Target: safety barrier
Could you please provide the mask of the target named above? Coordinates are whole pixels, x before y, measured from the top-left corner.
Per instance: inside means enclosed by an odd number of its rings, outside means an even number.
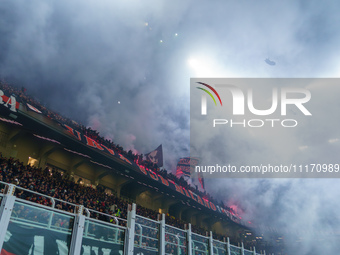
[[[214,240],[210,231],[210,236],[203,236],[192,232],[190,223],[187,230],[180,229],[166,224],[164,213],[159,220],[153,220],[136,214],[136,204],[129,205],[127,219],[123,219],[110,215],[85,208],[83,206],[70,203],[16,186],[12,184],[0,182],[0,255],[9,254],[73,254],[90,255],[94,254],[103,255],[258,255],[254,248],[252,252],[243,248],[230,245],[229,239],[225,242]],[[32,196],[42,197],[49,201],[49,205],[43,205],[20,198],[24,192]],[[66,202],[68,211],[62,211],[58,205]]]

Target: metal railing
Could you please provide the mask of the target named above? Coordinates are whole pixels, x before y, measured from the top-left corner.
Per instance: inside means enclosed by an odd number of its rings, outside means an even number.
[[[186,231],[175,227],[166,225],[165,230],[165,254],[168,255],[168,254],[175,255],[185,255],[187,252],[186,239],[187,241],[186,232]]]
[[[180,229],[166,224],[164,213],[161,220],[153,220],[136,214],[136,205],[129,206],[127,220],[111,215],[85,208],[81,205],[77,205],[7,183],[0,182],[0,253],[7,253],[24,254],[49,254],[53,253],[90,255],[95,254],[111,254],[136,255],[142,253],[146,255],[250,255],[256,255],[255,248],[251,251],[236,246],[230,245],[229,240],[225,242],[214,240],[210,231],[210,236],[203,236],[192,232],[190,223],[187,230]],[[50,201],[49,205],[44,205],[16,197],[20,196],[21,192],[25,192],[32,196],[44,197]],[[66,203],[72,207],[72,211],[64,211],[57,208],[57,203]]]

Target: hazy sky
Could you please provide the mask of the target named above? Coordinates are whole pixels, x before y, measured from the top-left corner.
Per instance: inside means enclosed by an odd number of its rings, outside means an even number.
[[[174,170],[178,159],[189,155],[189,129],[190,77],[338,77],[340,70],[339,52],[340,38],[338,13],[340,5],[337,1],[291,1],[165,1],[158,0],[92,1],[44,1],[40,0],[24,1],[0,1],[0,76],[27,88],[27,92],[45,103],[48,107],[98,130],[100,134],[129,149],[133,149],[141,153],[147,153],[163,143],[165,164],[168,170]],[[332,228],[339,229],[339,216],[340,206],[337,202],[340,191],[338,180],[234,180],[221,179],[207,182],[210,193],[229,194],[219,198],[236,203],[246,211],[246,217],[254,217],[281,228],[285,225],[293,230],[307,228],[308,233],[304,237],[305,242],[299,251],[292,254],[334,254],[336,246],[318,244],[311,233]],[[301,145],[301,150],[310,148],[309,157],[320,150],[334,159],[339,151],[338,126],[325,124],[311,128],[305,128],[302,141],[314,141]],[[325,118],[338,117],[339,105],[335,102],[338,88],[309,88],[315,91],[332,95],[328,101],[332,106]],[[237,151],[237,155],[243,155],[242,147],[235,150],[229,144],[231,153]],[[255,138],[248,143],[260,146],[262,142]],[[264,62],[266,58],[276,62],[275,67]],[[292,239],[296,241],[297,235],[291,234]],[[294,242],[289,242],[289,246],[293,248]]]

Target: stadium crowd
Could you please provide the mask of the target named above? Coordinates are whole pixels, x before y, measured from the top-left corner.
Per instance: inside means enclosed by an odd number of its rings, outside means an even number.
[[[163,177],[175,182],[186,189],[196,193],[201,197],[207,200],[211,201],[215,204],[228,210],[232,213],[235,214],[232,208],[224,205],[222,201],[217,201],[209,194],[205,192],[200,191],[197,187],[193,187],[187,183],[185,179],[181,177],[179,178],[166,169],[161,169],[155,164],[149,160],[145,160],[143,154],[133,154],[132,150],[126,151],[124,148],[110,140],[106,139],[100,135],[98,131],[94,130],[90,127],[87,127],[75,121],[61,115],[49,109],[37,100],[30,96],[26,94],[26,89],[23,87],[19,89],[7,83],[6,81],[2,80],[0,83],[0,89],[4,91],[6,95],[15,95],[19,102],[26,106],[29,104],[40,110],[44,115],[60,124],[64,124],[68,125],[84,134],[99,143],[111,149],[129,159],[133,161],[137,164],[145,167],[159,174]]]
[[[66,173],[62,173],[54,169],[44,168],[46,169],[38,168],[25,164],[14,158],[6,158],[0,155],[0,181],[17,185],[20,188],[16,190],[16,197],[44,205],[51,206],[52,202],[47,196],[55,198],[55,207],[61,210],[72,212],[76,209],[74,205],[82,205],[91,210],[91,218],[112,222],[113,217],[118,217],[123,219],[127,219],[127,214],[128,202],[120,198],[113,194],[107,194],[104,187],[99,184],[96,188],[84,186],[76,182]],[[220,202],[215,201],[209,194],[201,192],[196,188],[192,187],[182,178],[178,178],[164,169],[160,170],[158,166],[149,161],[143,159],[143,154],[133,154],[131,150],[127,152],[119,145],[114,144],[111,140],[106,139],[100,136],[99,132],[60,115],[48,109],[37,100],[27,95],[24,88],[18,89],[1,80],[0,83],[0,89],[4,91],[6,95],[15,95],[20,103],[32,105],[41,111],[44,115],[61,124],[66,124],[78,130],[80,130],[86,135],[100,143],[110,148],[141,165],[158,172],[161,176],[174,181],[180,185],[197,193],[202,197],[206,198],[221,206],[233,212],[232,209],[225,206]],[[141,241],[140,246],[148,246],[156,248],[157,244],[153,239],[157,234],[157,230],[147,229],[142,234],[151,237]],[[156,221],[158,217],[158,212],[152,210],[141,206],[137,206],[137,214]],[[187,223],[168,214],[166,216],[166,224],[173,226],[180,229],[184,229]],[[53,227],[66,228],[70,228],[70,223],[67,219],[57,218],[52,223]],[[17,207],[13,213],[18,217],[28,217],[27,212],[21,207]],[[168,241],[167,249],[169,252],[175,250],[171,243],[176,241],[173,236],[168,235],[166,240]],[[192,225],[193,232],[205,236],[208,230]],[[214,233],[214,238],[218,240],[225,240],[223,236],[218,234]],[[236,244],[242,241],[238,238],[232,238],[231,243]],[[39,220],[47,221],[46,215],[40,215]],[[42,194],[33,194],[22,189],[28,189]],[[136,229],[136,242],[138,243],[138,234],[140,230]],[[119,224],[124,225],[126,221],[119,221]],[[0,183],[0,190],[4,187]],[[249,246],[255,246],[252,242]],[[174,233],[178,233],[177,229]]]
[[[116,217],[126,219],[127,215],[128,202],[121,199],[112,194],[107,194],[104,187],[99,185],[95,188],[91,187],[87,187],[73,181],[71,177],[67,174],[63,174],[55,169],[50,169],[47,167],[44,169],[24,164],[17,159],[4,157],[0,153],[0,182],[12,183],[18,187],[15,194],[18,198],[48,206],[52,206],[52,201],[48,197],[55,197],[55,207],[61,210],[74,213],[75,205],[82,205],[91,210],[91,218],[112,222],[111,218]],[[137,206],[136,214],[153,220],[158,220],[158,212],[152,210],[141,206]],[[166,216],[166,224],[173,226],[180,229],[184,229],[187,223],[168,214]],[[206,236],[208,230],[192,225],[193,232]],[[28,216],[23,208],[18,207],[13,213],[19,217]],[[67,221],[64,219],[56,219],[54,226],[60,226],[69,227],[69,223],[64,225]],[[222,241],[224,236],[214,233],[214,238]],[[43,224],[45,216],[42,219],[32,216],[41,223]],[[3,192],[4,186],[0,184],[0,191]],[[120,224],[124,226],[126,221],[119,221]],[[240,240],[234,239],[233,243],[237,244]],[[33,191],[41,194],[35,194],[28,191]]]

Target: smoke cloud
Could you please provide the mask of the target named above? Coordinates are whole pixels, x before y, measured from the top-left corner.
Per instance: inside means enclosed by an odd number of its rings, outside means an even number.
[[[50,108],[99,131],[101,135],[128,149],[144,154],[163,144],[165,164],[168,171],[174,171],[178,159],[189,155],[190,123],[189,118],[190,100],[189,77],[338,77],[340,68],[338,55],[340,42],[338,4],[334,1],[327,1],[322,5],[317,1],[250,2],[246,1],[159,1],[154,0],[100,1],[21,1],[2,0],[0,7],[0,76],[17,85],[27,87],[27,93],[37,98]],[[226,202],[236,201],[245,213],[244,217],[259,225],[272,226],[279,234],[284,235],[289,254],[336,254],[339,223],[339,210],[338,195],[340,191],[338,179],[270,179],[266,180],[248,179],[208,179],[207,188],[210,193]],[[340,133],[337,126],[327,125],[327,119],[338,117],[339,109],[337,88],[311,88],[316,93],[332,93],[323,123],[308,123],[301,133],[294,135],[298,139],[290,142],[297,144],[305,161],[338,159]],[[240,137],[235,136],[223,147],[230,151],[230,158],[242,159],[255,148],[263,148],[263,153],[252,153],[254,160],[271,156],[271,145],[276,151],[280,145],[261,142],[257,137],[250,137],[243,147],[238,146]],[[322,115],[325,108],[314,108],[313,113]],[[266,57],[275,62],[276,66],[270,66],[265,61]]]

